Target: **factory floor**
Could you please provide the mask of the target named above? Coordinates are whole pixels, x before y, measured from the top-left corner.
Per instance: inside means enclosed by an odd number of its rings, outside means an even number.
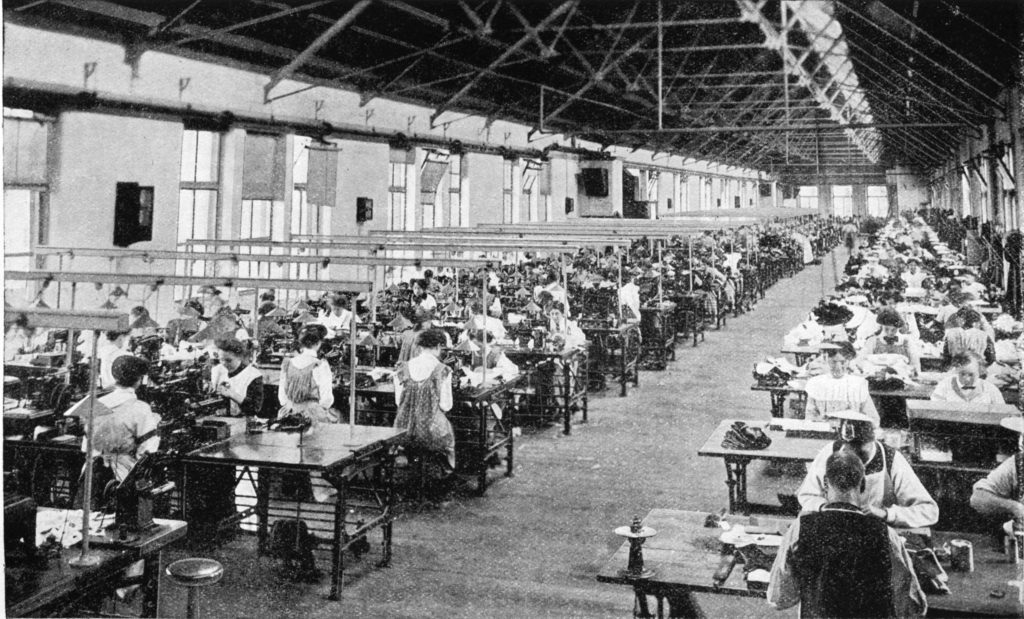
[[[372,534],[373,551],[350,564],[341,601],[327,601],[329,556],[317,554],[318,565],[325,573],[319,584],[296,584],[280,578],[275,560],[256,556],[254,536],[243,535],[212,550],[176,549],[165,553],[164,562],[199,553],[221,561],[226,569],[222,583],[201,592],[201,607],[206,617],[586,617],[623,619],[632,616],[633,598],[630,588],[596,582],[596,572],[622,542],[611,530],[656,507],[716,512],[728,504],[723,461],[696,456],[698,449],[722,418],[768,418],[768,394],[750,391],[752,365],[767,355],[778,356],[783,337],[834,284],[833,260],[827,254],[821,266],[811,265],[793,277],[778,282],[752,312],[730,320],[722,331],[710,330],[698,348],[680,340],[675,361],[663,372],[642,372],[640,386],[621,399],[613,389],[590,398],[590,423],[574,425],[571,436],[563,436],[558,426],[526,431],[516,443],[515,478],[498,478],[484,497],[460,496],[443,507],[401,514],[394,527],[394,557],[390,569],[374,568],[379,556],[379,533]],[[697,600],[708,617],[788,617],[796,614],[776,612],[762,600],[700,594]],[[766,470],[755,462],[750,471],[750,499],[774,504],[776,492],[794,492],[800,480],[797,471]],[[160,616],[184,616],[186,594],[163,577]],[[835,259],[842,265],[846,250],[836,250]]]

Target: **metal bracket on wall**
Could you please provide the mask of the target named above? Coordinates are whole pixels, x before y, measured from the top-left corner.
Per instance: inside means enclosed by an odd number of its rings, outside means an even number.
[[[98,62],[86,62],[83,66],[83,88],[88,89],[89,87],[89,80],[94,74],[98,66]]]

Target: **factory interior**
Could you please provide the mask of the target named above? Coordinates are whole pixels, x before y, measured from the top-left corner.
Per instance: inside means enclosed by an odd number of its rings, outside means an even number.
[[[240,617],[521,618],[1024,617],[1024,292],[1021,201],[1015,179],[1024,177],[1024,1],[1008,0],[9,0],[3,4],[4,446],[4,603],[7,617]]]

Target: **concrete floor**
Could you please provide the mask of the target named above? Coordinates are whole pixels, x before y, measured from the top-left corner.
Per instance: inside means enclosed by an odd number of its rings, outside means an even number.
[[[626,587],[598,583],[594,575],[622,541],[611,530],[656,507],[716,511],[728,504],[723,462],[697,456],[697,450],[721,418],[769,418],[768,394],[750,392],[752,365],[767,355],[777,356],[783,337],[835,283],[832,259],[827,255],[823,266],[812,266],[774,286],[753,312],[729,320],[723,331],[711,331],[696,349],[681,341],[676,358],[664,372],[642,372],[640,386],[623,399],[610,391],[590,399],[590,423],[574,425],[572,436],[564,437],[556,426],[526,433],[517,443],[515,478],[498,480],[483,498],[464,496],[441,508],[402,515],[395,525],[394,558],[390,569],[377,569],[379,533],[370,537],[375,550],[352,564],[340,602],[328,602],[326,577],[318,584],[294,584],[278,577],[274,560],[256,557],[254,538],[246,535],[204,554],[222,561],[226,570],[222,583],[203,592],[201,604],[206,617],[604,617],[620,619],[632,616],[632,592]],[[761,600],[705,595],[698,600],[708,617],[780,617],[796,615],[776,612]],[[751,500],[774,503],[776,491],[794,492],[801,479],[796,474],[759,470],[751,466]],[[160,611],[162,616],[184,616],[185,593],[164,579]],[[197,553],[181,549],[168,552],[164,562]],[[318,554],[318,566],[326,572],[330,564],[326,554]],[[845,249],[835,259],[845,260]]]

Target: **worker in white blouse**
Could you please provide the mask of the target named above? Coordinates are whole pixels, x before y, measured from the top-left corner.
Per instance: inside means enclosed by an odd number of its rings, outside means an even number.
[[[105,334],[106,346],[98,352],[99,366],[99,380],[101,389],[111,389],[115,387],[116,380],[112,372],[113,362],[122,356],[131,355],[131,351],[128,349],[129,331],[109,331]]]
[[[117,481],[123,481],[142,455],[155,451],[159,448],[160,438],[158,431],[160,416],[153,412],[150,405],[137,399],[136,391],[149,369],[147,361],[129,354],[118,356],[112,365],[112,372],[115,382],[114,391],[98,400],[106,408],[96,415],[93,442],[94,457],[102,456],[105,462],[111,469]],[[81,448],[85,451],[85,440]],[[102,489],[94,490],[102,493]]]
[[[1024,420],[1020,415],[1002,419],[1000,423],[1003,427],[1018,433],[1018,453],[1004,461],[984,478],[975,483],[970,501],[971,507],[983,515],[1001,518],[1012,518],[1018,526],[1024,526],[1024,503],[1022,503],[1022,492],[1018,474],[1021,464],[1020,459],[1024,457],[1019,448],[1020,436],[1024,428]]]
[[[953,357],[951,362],[953,373],[939,381],[930,397],[931,401],[962,402],[976,404],[1001,404],[1005,401],[999,389],[995,385],[980,377],[982,364],[981,358],[976,353],[968,352]]]
[[[876,440],[875,435],[877,421],[857,411],[836,411],[829,413],[829,417],[838,421],[839,439],[824,446],[809,466],[807,474],[798,491],[798,499],[803,511],[817,511],[827,504],[825,479],[826,463],[831,455],[839,450],[856,454],[865,465],[865,484],[856,507],[896,528],[917,528],[930,527],[937,522],[939,514],[938,505],[924,487],[906,459],[900,452]]]
[[[623,273],[623,284],[619,290],[619,302],[623,309],[623,317],[628,322],[639,322],[641,315],[640,309],[641,304],[639,288],[635,283],[636,273],[631,270]]]
[[[906,284],[908,288],[923,288],[924,281],[930,277],[929,274],[920,269],[920,260],[915,257],[911,257],[908,261],[907,269],[900,274],[900,276]]]
[[[805,416],[809,420],[823,420],[829,412],[844,410],[852,410],[862,413],[879,425],[879,415],[871,398],[867,382],[863,377],[849,375],[849,363],[857,355],[850,342],[843,342],[824,351],[829,369],[829,373],[813,377],[807,382],[806,389],[807,398]]]
[[[278,394],[281,409],[278,416],[293,413],[302,415],[315,422],[339,422],[339,415],[332,407],[334,402],[332,373],[327,361],[318,358],[318,352],[326,334],[326,329],[323,325],[310,324],[303,328],[298,337],[300,352],[292,358],[286,358],[282,364]]]
[[[347,331],[350,327],[352,319],[352,313],[348,308],[348,301],[343,295],[332,295],[330,299],[328,312],[321,312],[317,319],[316,323],[322,325],[327,328],[326,337],[329,338],[338,337],[338,331]]]
[[[472,375],[480,381],[485,377],[484,366],[484,337],[486,337],[486,377],[488,381],[500,379],[508,380],[519,375],[519,367],[507,357],[502,349],[494,344],[494,336],[489,331],[481,330],[476,330],[470,333],[474,343],[480,348],[480,352],[474,353],[472,360]]]

